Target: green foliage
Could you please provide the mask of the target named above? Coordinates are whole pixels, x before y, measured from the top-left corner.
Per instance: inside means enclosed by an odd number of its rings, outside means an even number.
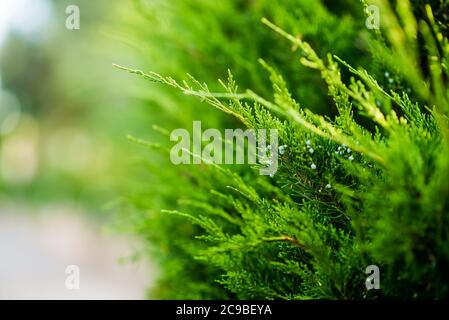
[[[166,57],[148,73],[133,69],[121,68],[163,85],[151,99],[151,105],[166,109],[173,103],[177,111],[159,117],[166,120],[156,128],[162,137],[155,145],[139,141],[155,149],[146,165],[138,168],[142,183],[139,193],[128,198],[134,207],[129,210],[134,231],[149,240],[153,256],[160,257],[162,277],[154,293],[159,298],[317,299],[404,298],[447,298],[449,294],[449,179],[449,103],[448,70],[449,44],[443,28],[447,21],[441,10],[448,2],[436,2],[431,6],[400,1],[392,5],[385,1],[374,1],[381,11],[381,29],[369,31],[364,26],[363,5],[357,1],[338,1],[341,5],[326,6],[324,1],[226,1],[218,2],[191,0],[164,4],[156,2],[147,10],[140,8],[153,24],[148,36],[152,53]],[[168,131],[181,124],[190,129],[192,120],[201,120],[212,127],[278,128],[280,144],[288,146],[280,157],[279,170],[273,178],[258,176],[258,167],[205,165],[177,166],[170,164]],[[381,269],[381,290],[366,291],[365,268],[373,263]],[[213,81],[229,68],[228,81]],[[176,80],[184,72],[193,72],[187,81]],[[214,107],[222,112],[209,111],[196,100]],[[440,12],[436,19],[431,12]]]

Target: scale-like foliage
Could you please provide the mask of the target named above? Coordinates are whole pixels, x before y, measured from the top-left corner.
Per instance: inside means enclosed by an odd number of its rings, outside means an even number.
[[[175,166],[169,163],[169,127],[157,130],[165,136],[158,145],[163,157],[149,161],[151,175],[148,180],[154,187],[132,198],[137,209],[133,220],[136,231],[151,242],[161,262],[163,276],[155,293],[162,298],[354,299],[363,298],[447,298],[449,294],[449,135],[448,126],[449,104],[448,70],[449,44],[444,32],[447,20],[432,14],[448,4],[443,1],[430,5],[417,4],[413,6],[405,0],[392,5],[385,1],[374,1],[381,13],[381,28],[377,32],[364,29],[363,5],[357,1],[343,1],[348,12],[335,11],[342,6],[327,7],[319,1],[214,2],[198,1],[177,2],[164,12],[172,14],[181,12],[179,40],[195,52],[194,66],[190,68],[185,56],[175,55],[165,62],[176,66],[175,77],[182,71],[196,72],[188,80],[182,81],[152,72],[121,68],[172,88],[152,102],[161,107],[170,99],[184,106],[172,122],[187,124],[193,120],[203,120],[207,125],[278,129],[280,144],[286,146],[280,157],[279,170],[272,178],[258,175],[258,166],[235,165],[231,166],[206,165]],[[373,264],[379,266],[381,273],[381,289],[368,291],[365,286],[365,267]],[[193,99],[176,95],[176,90],[214,107],[224,114],[206,113]],[[206,85],[195,78],[210,81],[229,67],[228,80]],[[173,26],[156,35],[163,40],[179,30]],[[255,17],[267,16],[261,20],[267,30],[261,31]],[[208,12],[204,19],[197,20],[200,14],[191,8]],[[264,79],[270,79],[272,88],[269,93]],[[211,56],[217,62],[208,70]],[[326,108],[318,108],[315,102],[323,103]]]

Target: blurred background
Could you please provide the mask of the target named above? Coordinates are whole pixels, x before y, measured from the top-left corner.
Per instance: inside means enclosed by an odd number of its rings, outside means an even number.
[[[177,208],[179,200],[198,197],[199,201],[208,201],[202,190],[180,170],[172,165],[165,154],[144,147],[127,139],[129,135],[169,148],[170,144],[167,133],[176,128],[191,128],[193,120],[200,120],[208,128],[234,128],[242,126],[236,119],[166,86],[152,83],[113,67],[113,63],[145,71],[149,70],[181,80],[189,73],[208,84],[211,91],[223,90],[216,79],[226,79],[229,67],[241,89],[249,88],[271,100],[272,85],[266,71],[256,62],[261,57],[284,75],[298,101],[306,101],[311,110],[321,113],[329,112],[330,97],[322,94],[328,89],[320,74],[308,72],[292,52],[293,48],[260,22],[261,17],[266,17],[308,40],[322,56],[331,51],[359,66],[368,57],[362,48],[354,50],[364,19],[353,19],[339,9],[346,0],[323,1],[338,12],[333,16],[321,2],[304,1],[299,8],[297,0],[223,1],[197,0],[0,0],[0,298],[84,298],[88,299],[117,298],[204,298],[196,293],[196,284],[208,289],[207,279],[197,271],[199,262],[191,261],[193,227],[190,222],[164,216],[160,209]],[[65,269],[71,264],[80,268],[80,290],[67,290]],[[73,25],[73,11],[65,12],[75,5],[80,11],[80,29],[67,29],[66,22]],[[191,177],[203,177],[202,167],[191,168]],[[156,270],[153,259],[164,267]],[[364,13],[353,9],[352,15]],[[166,237],[175,232],[178,237]]]
[[[114,212],[123,190],[130,185],[129,171],[138,157],[135,147],[127,139],[127,135],[145,136],[148,131],[148,114],[139,101],[129,101],[138,95],[144,84],[136,79],[135,86],[129,84],[135,79],[111,67],[113,62],[131,66],[136,58],[131,44],[126,42],[126,33],[116,31],[118,25],[126,30],[126,19],[132,19],[135,10],[130,2],[100,0],[92,1],[0,0],[0,299],[45,299],[50,298],[73,299],[138,299],[144,297],[156,273],[150,262],[137,261],[142,250],[140,242],[127,235],[121,236],[114,219]],[[80,290],[67,290],[65,282],[68,276],[65,272],[67,265],[78,265],[80,270]],[[80,8],[80,30],[66,29],[67,6],[74,4]]]

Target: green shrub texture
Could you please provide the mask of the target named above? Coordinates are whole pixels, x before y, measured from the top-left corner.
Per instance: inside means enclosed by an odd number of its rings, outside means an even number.
[[[154,131],[146,137],[131,137],[137,148],[148,147],[144,159],[133,168],[136,184],[126,197],[122,220],[148,243],[148,256],[159,261],[161,272],[159,282],[148,296],[166,299],[440,299],[449,297],[449,80],[448,1],[358,1],[354,0],[320,1],[271,0],[243,1],[186,0],[182,1],[134,1],[138,17],[128,28],[141,31],[128,39],[142,52],[141,66],[116,66],[150,81],[147,94],[141,97],[152,117]],[[175,165],[170,162],[170,132],[177,128],[191,129],[196,119],[209,128],[276,128],[285,152],[279,155],[279,169],[273,177],[259,175],[259,165]],[[367,290],[365,268],[374,264],[380,269],[380,290]],[[380,14],[380,28],[369,29],[366,25],[368,5],[376,5]]]

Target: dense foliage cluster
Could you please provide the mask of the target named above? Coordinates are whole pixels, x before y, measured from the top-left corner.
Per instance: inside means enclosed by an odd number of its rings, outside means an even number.
[[[151,147],[147,161],[137,169],[139,185],[128,199],[132,205],[124,216],[138,234],[148,240],[151,255],[160,261],[162,274],[154,295],[159,298],[208,299],[214,298],[273,299],[447,298],[449,294],[449,74],[448,63],[449,55],[447,1],[373,1],[369,3],[352,0],[322,1],[224,1],[189,0],[135,2],[143,18],[132,27],[144,30],[138,37],[147,58],[138,69],[149,68],[151,72],[119,67],[156,83],[147,102],[155,124],[151,143],[133,138],[137,142]],[[179,127],[190,129],[194,120],[200,120],[210,128],[276,128],[285,151],[280,157],[279,170],[274,177],[259,176],[257,166],[233,165],[172,165],[169,160],[169,131]],[[380,290],[367,290],[365,268],[370,265],[379,265],[381,275]],[[366,29],[365,9],[370,3],[379,7],[380,29]]]

